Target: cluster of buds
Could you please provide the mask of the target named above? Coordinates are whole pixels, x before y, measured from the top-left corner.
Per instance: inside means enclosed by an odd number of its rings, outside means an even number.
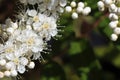
[[[73,1],[70,3],[70,6],[66,6],[65,9],[66,12],[71,13],[72,13],[71,17],[74,19],[77,19],[79,16],[79,14],[83,15],[87,15],[91,12],[91,8],[85,5],[85,3],[81,2],[75,3],[77,2]]]
[[[119,3],[120,5],[120,0],[101,0],[103,1],[99,1],[98,4],[97,4],[100,11],[104,11],[106,7],[107,9],[108,7],[109,14],[109,18],[111,21],[109,24],[109,26],[112,30],[113,28],[113,34],[111,34],[111,39],[112,41],[116,41],[118,39],[118,35],[120,35],[120,27],[119,22],[120,16],[119,18],[120,14],[120,10]]]

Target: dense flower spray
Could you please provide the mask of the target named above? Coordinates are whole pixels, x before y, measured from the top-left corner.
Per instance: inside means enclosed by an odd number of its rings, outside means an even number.
[[[48,46],[47,42],[51,40],[51,38],[52,38],[58,35],[58,31],[59,33],[57,22],[60,16],[60,14],[64,13],[64,9],[67,12],[72,12],[72,17],[73,19],[77,19],[79,15],[78,14],[88,15],[91,11],[91,8],[86,6],[83,2],[79,2],[77,5],[75,1],[71,1],[70,6],[65,6],[67,5],[67,1],[65,0],[19,0],[19,3],[23,6],[22,10],[21,8],[18,9],[20,9],[16,16],[16,20],[14,23],[10,18],[6,19],[5,24],[0,24],[3,35],[3,37],[0,38],[1,39],[0,48],[0,78],[3,78],[4,76],[9,77],[16,77],[19,73],[22,74],[26,71],[26,67],[27,68],[33,69],[35,66],[35,62],[34,64],[33,60],[39,60],[43,59],[42,55],[40,54],[43,53],[45,49],[46,50]],[[71,10],[75,8],[75,12]],[[4,40],[4,36],[6,39],[7,40]],[[28,6],[32,6],[32,8],[30,7]]]

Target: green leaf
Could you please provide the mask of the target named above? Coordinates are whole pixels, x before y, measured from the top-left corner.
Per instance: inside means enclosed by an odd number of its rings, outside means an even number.
[[[82,51],[81,46],[79,42],[73,42],[70,44],[70,48],[69,52],[72,56],[73,55],[77,53],[80,53]]]
[[[87,74],[86,73],[82,73],[81,76],[81,80],[88,80]]]

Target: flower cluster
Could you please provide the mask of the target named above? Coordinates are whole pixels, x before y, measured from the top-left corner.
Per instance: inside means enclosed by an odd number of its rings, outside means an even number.
[[[29,4],[32,5],[37,5],[38,7],[39,12],[49,15],[51,15],[55,17],[56,18],[60,17],[58,16],[59,14],[64,12],[64,7],[66,6],[67,2],[66,0],[18,0],[25,5]]]
[[[19,73],[22,74],[26,71],[27,68],[33,69],[35,66],[35,62],[34,64],[33,60],[39,60],[43,59],[41,53],[44,53],[44,50],[46,50],[48,46],[47,47],[47,42],[51,40],[51,38],[56,36],[57,35],[59,30],[58,29],[57,21],[60,13],[63,13],[65,5],[66,5],[66,0],[20,0],[21,4],[22,4],[26,7],[24,9],[20,9],[22,10],[16,15],[17,19],[14,23],[10,18],[6,19],[5,24],[0,24],[0,25],[2,29],[2,33],[7,37],[5,41],[4,38],[5,37],[0,37],[1,41],[0,46],[0,78],[3,78],[4,76],[9,77],[16,77]],[[32,8],[30,8],[29,5],[32,6],[34,7]]]
[[[71,6],[66,6],[67,2],[66,0],[19,0],[16,2],[20,4],[17,5],[18,12],[15,14],[16,20],[14,21],[13,22],[11,18],[7,18],[4,24],[0,24],[0,27],[2,35],[1,34],[0,41],[0,78],[3,78],[4,76],[9,77],[16,77],[19,73],[22,74],[29,68],[32,69],[35,67],[35,62],[34,64],[33,60],[39,60],[43,59],[42,54],[43,53],[48,50],[48,41],[50,41],[52,37],[58,36],[59,29],[57,23],[59,19],[60,14],[62,14],[66,9],[66,12],[72,12],[72,17],[73,19],[77,19],[79,15],[80,14],[87,15],[91,12],[91,8],[86,6],[85,3],[81,2],[80,1],[77,5],[75,1],[72,1],[70,5]]]
[[[120,27],[119,22],[120,10],[119,3],[120,5],[120,0],[101,0],[103,1],[99,1],[98,4],[97,4],[100,11],[104,11],[106,7],[107,9],[108,7],[109,14],[109,18],[111,21],[109,24],[110,28],[114,29],[113,30],[113,34],[111,35],[111,39],[112,41],[116,41],[118,38],[119,33],[120,35],[120,29],[119,25]]]
[[[66,12],[71,13],[72,13],[71,17],[74,19],[77,19],[79,15],[80,14],[84,15],[88,15],[91,11],[91,8],[84,5],[86,4],[82,2],[78,2],[78,4],[74,1],[73,0],[70,4],[70,6],[66,6],[65,9]]]

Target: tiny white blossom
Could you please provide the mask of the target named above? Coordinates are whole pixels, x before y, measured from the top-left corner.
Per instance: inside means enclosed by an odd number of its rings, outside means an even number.
[[[71,6],[66,6],[65,8],[66,12],[71,12],[72,10]]]
[[[83,2],[79,2],[78,5],[78,7],[80,7],[84,8],[85,6]]]
[[[35,63],[34,62],[30,62],[28,66],[28,68],[33,69],[35,67]]]
[[[77,19],[78,17],[78,13],[74,12],[73,14],[72,12],[72,19]]]
[[[0,78],[3,78],[4,77],[4,73],[0,71]]]
[[[72,6],[70,7],[76,7],[76,2],[74,1],[72,1],[70,5]]]
[[[10,71],[5,71],[4,74],[6,77],[10,77],[11,74]]]
[[[5,59],[1,59],[3,60],[0,60],[0,65],[3,66],[6,64],[6,60]]]

